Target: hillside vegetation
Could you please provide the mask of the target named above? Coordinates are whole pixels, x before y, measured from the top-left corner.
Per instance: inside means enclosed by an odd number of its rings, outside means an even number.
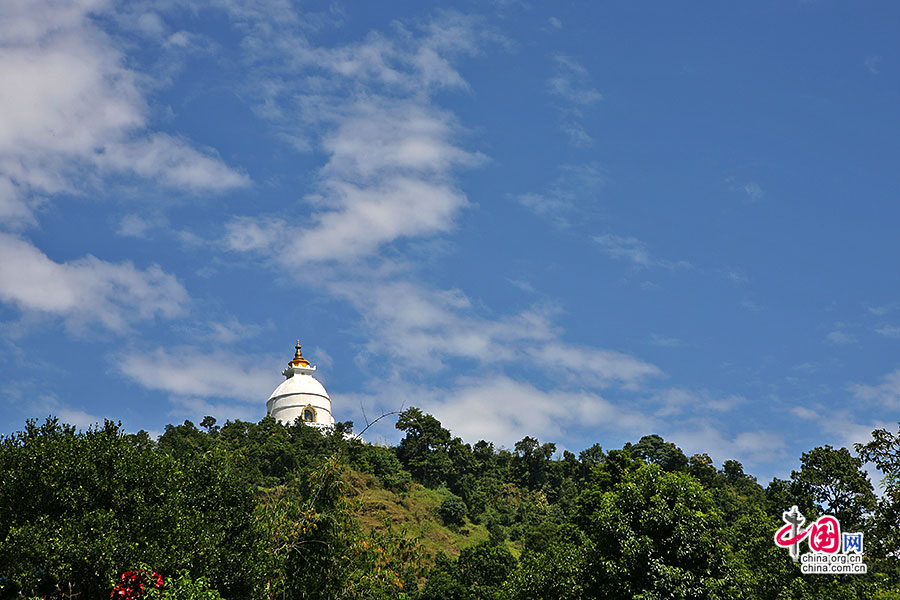
[[[900,435],[876,431],[874,441],[851,452],[826,446],[806,451],[789,479],[760,484],[733,459],[717,467],[705,453],[690,456],[654,434],[620,448],[604,450],[599,443],[576,455],[526,436],[511,449],[496,448],[489,442],[463,443],[431,416],[411,407],[396,422],[404,436],[396,447],[373,446],[345,436],[353,424],[343,423],[325,434],[300,422],[285,427],[269,417],[257,423],[235,421],[219,426],[212,418],[170,426],[156,442],[144,432],[128,434],[112,421],[84,432],[50,418],[43,423],[29,421],[22,432],[0,439],[0,598],[108,598],[112,590],[148,583],[132,597],[216,600],[369,598],[422,600],[643,598],[800,600],[825,598],[900,599],[900,519]],[[795,504],[810,523],[823,513],[836,516],[845,532],[864,532],[867,574],[804,576],[785,550],[772,541],[784,511]],[[886,493],[877,498],[864,470],[868,461],[885,475]]]

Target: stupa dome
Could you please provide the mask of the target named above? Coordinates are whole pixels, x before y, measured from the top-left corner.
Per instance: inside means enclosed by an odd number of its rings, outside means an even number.
[[[335,422],[332,412],[331,400],[323,386],[313,375],[316,369],[302,356],[300,343],[298,339],[294,358],[282,373],[287,378],[272,393],[267,402],[267,414],[284,424],[291,424],[299,417],[308,425],[319,427],[333,426]]]

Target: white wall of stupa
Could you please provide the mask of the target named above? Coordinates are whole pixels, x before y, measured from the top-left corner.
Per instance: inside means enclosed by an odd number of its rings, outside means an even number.
[[[300,343],[298,339],[294,358],[282,372],[286,379],[271,394],[267,402],[267,414],[284,424],[291,424],[299,417],[308,425],[322,428],[335,425],[335,420],[332,413],[332,403],[324,387],[312,374],[317,370],[302,356]]]

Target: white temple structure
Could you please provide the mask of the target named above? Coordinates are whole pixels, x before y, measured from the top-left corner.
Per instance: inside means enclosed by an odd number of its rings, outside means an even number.
[[[311,365],[302,355],[300,343],[298,339],[294,358],[282,373],[287,378],[272,393],[267,402],[267,415],[271,415],[283,424],[292,424],[299,416],[307,425],[323,428],[335,425],[331,400],[322,384],[312,376],[317,367]]]

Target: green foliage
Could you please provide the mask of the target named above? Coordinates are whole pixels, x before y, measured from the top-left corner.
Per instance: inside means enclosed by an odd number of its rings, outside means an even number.
[[[442,427],[439,421],[430,415],[423,414],[419,409],[412,407],[401,413],[396,424],[396,428],[407,433],[397,448],[397,456],[406,468],[417,480],[427,486],[436,486],[446,482],[452,470],[452,464],[449,453],[451,439],[450,432]]]
[[[585,591],[596,597],[613,598],[657,597],[662,598],[713,598],[728,597],[723,592],[729,576],[726,560],[727,547],[717,534],[722,525],[722,519],[709,492],[690,476],[682,473],[666,473],[657,465],[642,465],[635,469],[627,468],[621,472],[621,479],[605,492],[600,486],[585,491],[577,502],[575,521],[597,548],[597,552],[589,557],[587,571],[592,574]]]
[[[125,581],[127,575],[134,575],[138,581],[130,586],[124,583],[117,582],[113,590],[112,600],[118,598],[126,592],[128,587],[132,587],[131,591],[137,594],[136,598],[141,598],[145,600],[222,600],[222,597],[216,589],[212,588],[205,577],[193,578],[187,570],[181,570],[176,576],[167,578],[159,578],[157,583],[154,579],[157,574],[154,569],[142,563],[137,569],[124,573],[120,581]],[[137,583],[143,583],[142,589],[137,589]]]
[[[876,510],[871,520],[866,539],[870,553],[879,559],[878,568],[884,571],[893,585],[900,586],[900,569],[897,565],[896,557],[900,552],[900,530],[897,526],[900,521],[900,433],[894,434],[884,429],[880,429],[872,432],[872,441],[866,444],[856,444],[855,448],[861,460],[874,465],[883,473],[882,485],[884,489],[884,496],[878,500]]]
[[[468,589],[468,597],[477,600],[487,599],[496,597],[501,587],[517,565],[516,559],[505,545],[494,545],[487,542],[475,546],[463,549],[457,562],[458,581]]]
[[[637,444],[626,444],[624,449],[628,451],[632,457],[641,459],[650,464],[657,464],[666,471],[684,471],[688,465],[688,460],[682,451],[672,443],[666,441],[659,435],[653,434],[643,436]]]
[[[804,453],[790,480],[773,480],[765,491],[738,461],[727,460],[719,471],[705,453],[686,458],[678,448],[654,434],[607,454],[598,443],[576,455],[567,451],[554,459],[555,445],[525,436],[510,452],[482,440],[469,447],[432,417],[412,407],[401,414],[396,426],[406,435],[395,449],[344,439],[350,422],[325,432],[298,422],[285,427],[269,417],[257,423],[235,421],[219,426],[212,417],[168,427],[157,443],[144,432],[128,436],[112,423],[81,433],[52,419],[0,441],[0,597],[108,597],[111,581],[131,565],[152,563],[168,580],[159,598],[177,600],[404,599],[430,600],[640,598],[782,600],[898,598],[900,535],[900,436],[876,431],[872,443],[857,447],[861,459],[826,446]],[[837,514],[845,530],[864,529],[869,576],[807,577],[772,540],[783,510],[795,503],[810,520],[825,510]],[[876,502],[861,461],[873,462],[885,474],[886,494]]]
[[[547,443],[541,445],[537,439],[527,436],[515,444],[515,453],[512,464],[513,475],[520,486],[526,487],[534,490],[541,489],[547,481],[549,461],[555,451],[555,444]]]
[[[292,599],[374,598],[395,598],[405,590],[415,589],[420,567],[421,558],[416,544],[389,536],[365,535],[355,519],[342,476],[343,467],[333,457],[307,476],[264,493],[257,514],[268,534],[271,575],[266,588],[270,597]]]
[[[827,513],[836,516],[845,530],[856,531],[863,527],[865,517],[876,508],[876,497],[867,475],[862,469],[863,461],[859,458],[852,456],[846,448],[836,449],[826,445],[801,454],[801,471],[793,471],[791,476],[799,493],[811,498],[818,504],[817,508],[820,513]]]
[[[358,470],[375,475],[384,487],[396,491],[403,491],[409,488],[412,479],[409,473],[403,469],[400,462],[392,448],[362,443],[354,440],[349,446],[350,464]]]
[[[454,561],[445,554],[439,555],[420,596],[420,600],[486,600],[498,598],[504,583],[517,566],[517,561],[507,547],[486,542],[462,550],[458,559]]]
[[[500,596],[504,600],[543,600],[551,598],[561,600],[579,600],[585,597],[585,585],[589,578],[589,556],[595,552],[593,543],[577,531],[569,531],[569,536],[549,545],[544,551],[538,552],[526,551],[522,556],[518,569],[511,574],[507,580]]]
[[[530,525],[526,530],[524,537],[524,545],[525,549],[535,552],[541,552],[545,551],[554,543],[558,540],[559,534],[559,526],[555,523],[548,520],[544,520]]]
[[[0,595],[47,594],[58,588],[72,588],[86,598],[109,594],[108,582],[123,570],[123,566],[149,562],[169,572],[184,568],[196,575],[204,574],[225,594],[250,598],[260,589],[261,538],[252,517],[255,502],[252,491],[236,476],[227,457],[209,452],[186,462],[152,449],[140,438],[124,434],[116,424],[107,421],[104,426],[81,433],[50,418],[41,427],[29,420],[24,431],[0,440],[0,536],[0,569],[5,574]]]
[[[725,519],[729,521],[736,519],[757,507],[766,506],[766,493],[753,476],[744,473],[742,464],[735,460],[727,460],[723,463],[723,467],[708,486],[712,493],[718,507],[722,512]],[[779,509],[777,514],[780,515],[783,509]]]
[[[438,510],[438,514],[446,525],[454,525],[459,526],[464,525],[467,514],[467,507],[462,498],[451,493],[448,493],[442,502]]]
[[[187,570],[182,570],[177,576],[166,581],[166,584],[161,595],[161,600],[222,600],[222,597],[216,589],[210,587],[209,583],[205,577],[200,577],[196,579],[192,578]]]

